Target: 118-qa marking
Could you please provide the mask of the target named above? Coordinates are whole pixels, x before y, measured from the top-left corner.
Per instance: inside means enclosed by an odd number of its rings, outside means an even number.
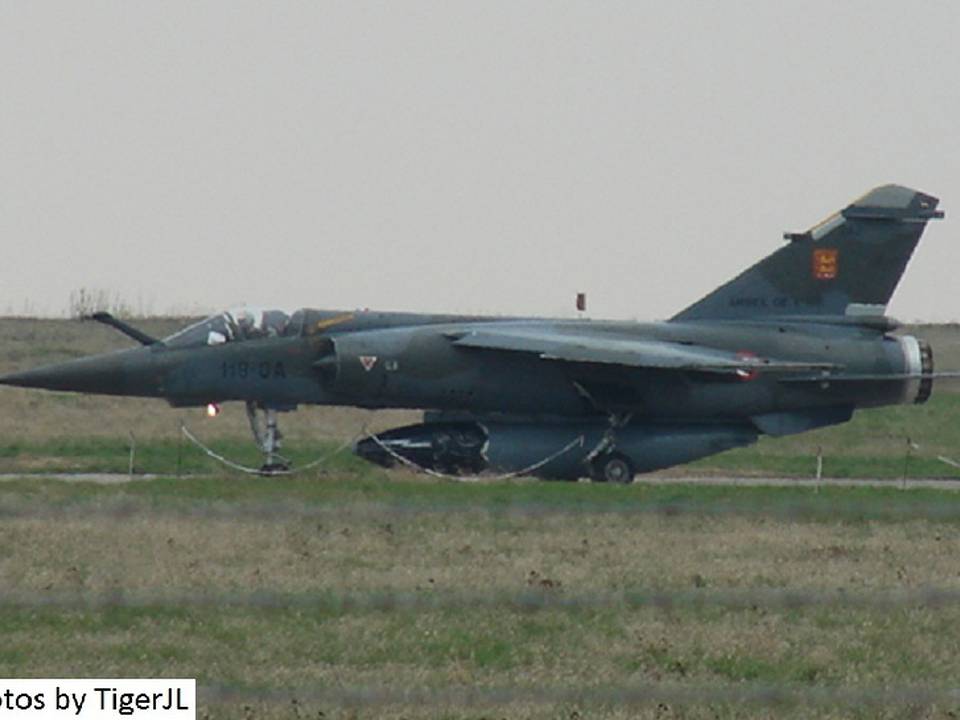
[[[287,375],[282,361],[264,361],[257,362],[240,361],[232,362],[223,361],[222,366],[222,378],[227,379],[260,379],[264,380],[271,379],[285,379]]]

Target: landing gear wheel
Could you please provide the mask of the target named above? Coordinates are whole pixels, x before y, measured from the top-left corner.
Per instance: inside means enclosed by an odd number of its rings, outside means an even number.
[[[272,462],[270,463],[266,463],[260,467],[259,472],[260,475],[268,476],[273,475],[281,475],[290,472],[290,464],[283,462]]]
[[[635,471],[630,460],[623,454],[613,452],[598,456],[591,463],[591,476],[593,480],[600,482],[606,482],[618,484],[630,484],[634,481]]]

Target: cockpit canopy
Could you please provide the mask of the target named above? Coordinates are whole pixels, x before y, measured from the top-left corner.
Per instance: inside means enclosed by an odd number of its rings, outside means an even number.
[[[230,310],[211,316],[168,337],[163,342],[167,347],[180,348],[222,344],[230,341],[272,337],[296,337],[302,333],[305,311],[300,309],[290,314],[280,310],[269,310],[253,307],[243,307]]]

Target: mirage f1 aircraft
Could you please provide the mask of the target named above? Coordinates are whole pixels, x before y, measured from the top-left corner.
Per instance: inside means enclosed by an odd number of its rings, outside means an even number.
[[[784,246],[664,323],[301,310],[293,313],[244,309],[215,315],[160,341],[106,314],[97,315],[144,346],[3,376],[0,383],[53,390],[164,398],[178,408],[243,400],[269,472],[281,466],[276,413],[309,404],[425,410],[423,422],[370,436],[354,445],[357,455],[386,467],[399,463],[448,474],[521,473],[547,478],[629,482],[635,474],[675,465],[754,442],[761,434],[781,436],[848,421],[856,409],[899,403],[923,403],[930,397],[934,377],[932,347],[913,336],[892,334],[898,325],[884,311],[929,219],[944,217],[935,197],[892,184],[875,189],[806,232],[786,234]]]

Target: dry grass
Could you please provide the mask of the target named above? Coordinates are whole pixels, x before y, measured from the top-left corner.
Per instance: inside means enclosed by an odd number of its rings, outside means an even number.
[[[296,605],[168,608],[2,609],[0,671],[7,676],[140,675],[197,676],[203,685],[296,689],[301,717],[475,717],[633,717],[849,716],[850,708],[668,702],[633,705],[519,700],[474,712],[442,697],[444,689],[463,687],[566,688],[645,687],[690,690],[784,684],[801,688],[950,687],[960,671],[953,629],[960,618],[960,607],[776,607],[763,604],[737,611],[720,606],[622,609],[598,607],[525,611],[503,607],[373,610]],[[423,596],[542,592],[571,598],[643,588],[681,591],[778,588],[868,594],[922,587],[960,588],[957,563],[960,528],[955,522],[793,522],[764,517],[551,512],[520,514],[502,511],[492,497],[476,490],[476,507],[415,514],[393,513],[380,497],[312,506],[309,514],[221,517],[191,514],[191,502],[140,491],[123,513],[106,490],[92,499],[83,488],[54,490],[63,515],[9,517],[0,528],[0,588],[34,593],[133,594],[203,592],[212,594],[409,592]],[[435,689],[440,704],[350,707],[324,698],[323,689],[383,687]],[[209,705],[210,717],[257,717],[297,717],[289,700],[246,700]],[[442,484],[410,483],[404,491],[426,503],[446,495]],[[3,496],[10,506],[42,508],[42,497]],[[220,510],[238,509],[257,495],[218,503]],[[549,499],[552,485],[524,486]],[[928,706],[918,716],[942,716]],[[860,716],[878,716],[875,706]]]
[[[0,562],[0,585],[27,591],[81,590],[97,594],[122,586],[126,591],[187,590],[310,592],[332,588],[363,592],[389,588],[396,591],[516,592],[545,583],[573,594],[631,589],[748,588],[812,589],[861,591],[875,588],[960,587],[960,570],[956,562],[960,533],[954,525],[938,526],[924,521],[890,524],[769,523],[753,518],[724,518],[602,515],[527,517],[515,520],[491,518],[487,513],[452,512],[435,517],[387,515],[382,523],[371,513],[340,506],[310,517],[286,521],[139,516],[127,519],[104,516],[74,520],[8,519],[0,529],[0,542],[9,552]],[[96,557],[96,548],[111,547],[109,556]]]
[[[960,589],[960,540],[955,526],[918,521],[895,524],[766,523],[763,519],[603,515],[528,517],[511,521],[463,511],[410,519],[390,515],[384,523],[340,506],[328,514],[292,520],[196,519],[160,516],[117,519],[102,516],[79,520],[7,519],[0,530],[0,542],[8,551],[0,563],[0,585],[27,591],[81,590],[97,594],[120,586],[128,591],[190,590],[310,592],[333,587],[363,592],[389,588],[396,591],[519,592],[530,587],[556,587],[572,594],[636,589],[747,588],[811,589],[856,591],[929,587]],[[108,547],[110,552],[98,557],[94,549]]]
[[[33,442],[54,441],[67,438],[126,438],[131,431],[142,441],[175,440],[183,422],[207,439],[246,438],[250,435],[242,404],[228,403],[214,420],[207,419],[203,409],[176,409],[160,400],[91,396],[0,387],[0,431],[6,442],[28,441]],[[384,411],[374,412],[352,408],[331,408],[303,406],[295,412],[283,414],[280,420],[285,437],[291,442],[306,443],[318,440],[342,440],[351,438],[363,429],[378,430],[417,421],[421,414],[405,411]]]

